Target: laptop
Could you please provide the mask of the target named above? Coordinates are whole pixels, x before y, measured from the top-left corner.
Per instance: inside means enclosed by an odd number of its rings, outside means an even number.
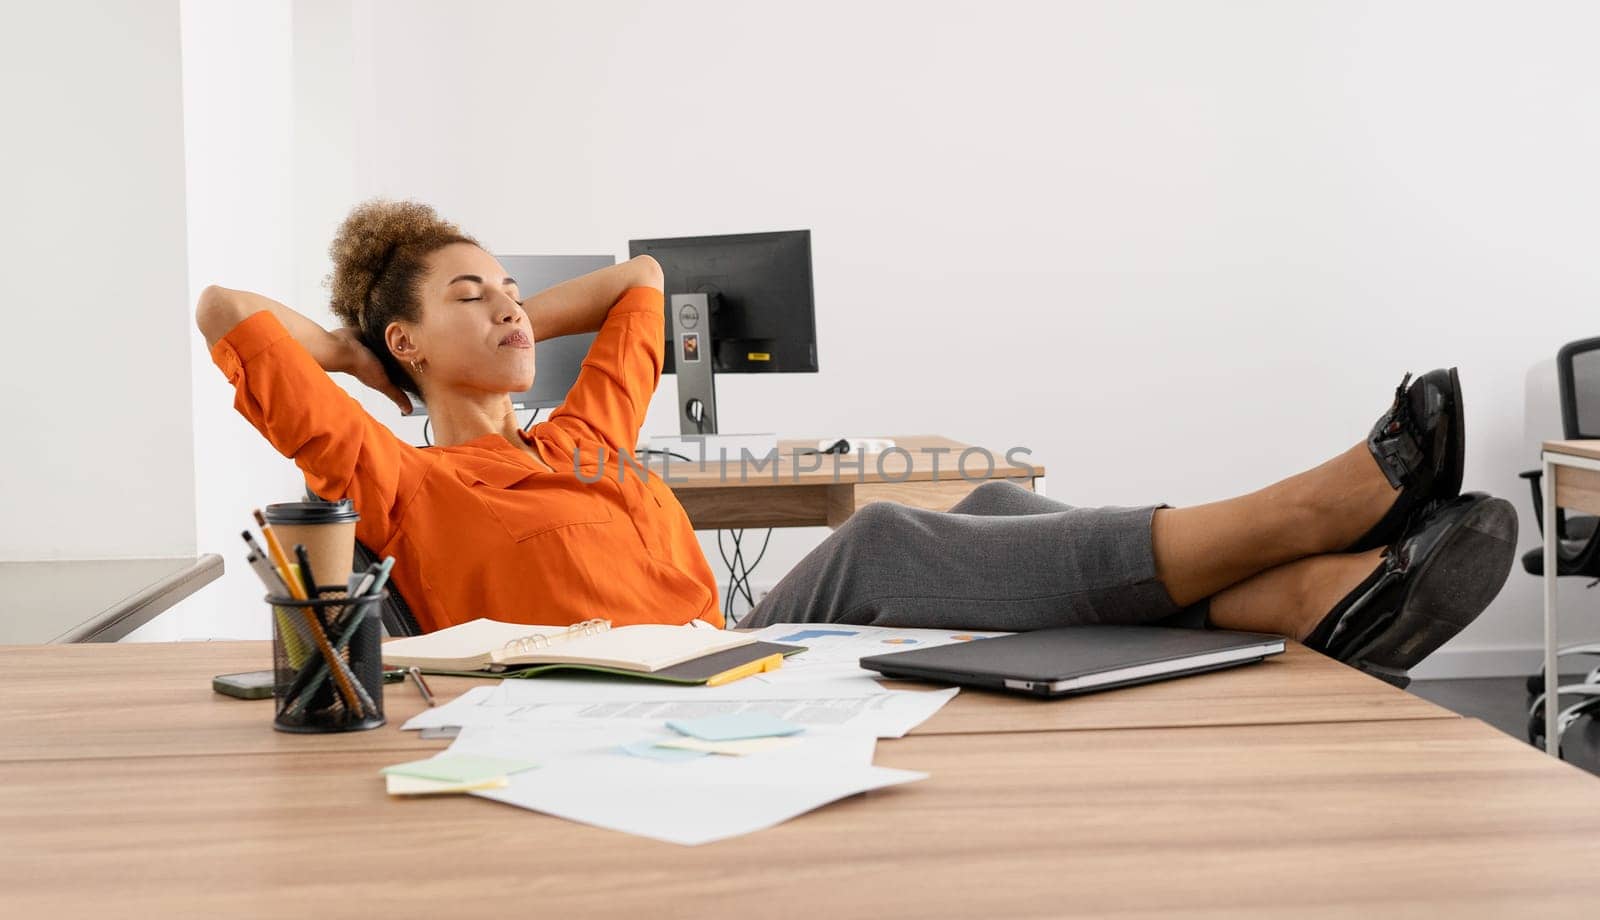
[[[880,672],[884,677],[929,680],[1048,697],[1057,697],[1135,685],[1256,662],[1285,651],[1283,637],[1256,633],[1167,627],[1094,625],[1047,629],[936,647],[860,658],[860,667]]]

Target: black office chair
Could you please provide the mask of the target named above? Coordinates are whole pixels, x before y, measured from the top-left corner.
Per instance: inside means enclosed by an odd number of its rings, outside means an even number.
[[[1600,337],[1571,342],[1560,349],[1556,361],[1563,434],[1564,439],[1600,439]],[[1600,581],[1600,518],[1584,515],[1568,515],[1558,507],[1554,524],[1558,540],[1557,576],[1576,576]],[[1560,686],[1558,693],[1581,696],[1585,699],[1559,714],[1558,723],[1563,730],[1579,717],[1600,706],[1600,667],[1594,668],[1582,684]],[[1542,672],[1527,679],[1527,692],[1538,695],[1530,709],[1529,738],[1537,743],[1543,744],[1543,698],[1544,676]],[[1530,483],[1536,521],[1542,534],[1546,523],[1543,518],[1542,470],[1536,469],[1519,474]],[[1522,565],[1529,574],[1543,578],[1546,562],[1542,545],[1523,554]],[[1560,649],[1557,656],[1600,655],[1600,643],[1585,643]]]
[[[401,637],[419,635],[422,631],[392,578],[385,588],[387,595],[382,605],[381,614],[385,632],[389,637]],[[357,569],[363,569],[380,560],[378,556],[358,539],[355,543],[354,563]]]
[[[392,578],[386,585],[387,596],[381,607],[381,617],[385,632],[389,637],[402,637],[419,635],[423,632]],[[358,539],[354,546],[353,565],[358,572],[381,560],[376,553]],[[305,494],[308,501],[323,501],[308,486]]]

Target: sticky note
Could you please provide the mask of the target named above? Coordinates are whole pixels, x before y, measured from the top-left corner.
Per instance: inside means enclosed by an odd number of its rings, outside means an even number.
[[[647,739],[622,745],[619,749],[631,755],[671,763],[695,760],[708,756],[710,752],[691,750],[680,750],[657,746],[657,739]]]
[[[483,789],[503,788],[509,785],[509,779],[504,775],[468,783],[458,783],[433,780],[397,774],[389,774],[385,776],[388,795],[423,795],[467,792]]]
[[[773,641],[784,643],[801,642],[813,639],[834,636],[849,637],[859,635],[858,631],[853,631],[830,629],[807,629],[786,635]]]
[[[656,742],[657,747],[715,754],[742,756],[797,744],[801,740],[793,737],[765,737],[723,741],[708,741],[695,738],[684,738]]]
[[[437,757],[385,767],[381,772],[386,775],[394,774],[449,783],[463,784],[490,779],[536,767],[535,762],[477,755],[445,753]]]
[[[694,719],[670,720],[666,723],[668,727],[682,734],[708,741],[721,741],[789,735],[803,732],[805,728],[764,713],[743,713],[718,715]]]

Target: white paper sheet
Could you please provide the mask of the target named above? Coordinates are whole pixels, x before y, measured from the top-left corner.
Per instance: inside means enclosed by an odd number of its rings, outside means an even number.
[[[482,705],[495,688],[492,684],[472,688],[444,704],[425,709],[404,724],[401,730],[416,730],[448,726],[461,726],[478,723],[485,718],[494,718]]]
[[[638,758],[616,749],[620,738],[633,738],[615,727],[574,733],[478,727],[465,729],[450,750],[541,759],[547,766],[510,776],[511,786],[471,794],[583,823],[683,845],[696,845],[737,836],[772,826],[833,801],[862,792],[926,778],[924,773],[870,766],[874,740],[860,735],[831,734],[806,736],[790,747],[738,757],[713,756],[676,764]]]
[[[776,624],[751,633],[759,641],[806,646],[806,651],[786,658],[780,669],[746,678],[744,682],[754,681],[775,686],[814,681],[870,680],[881,675],[858,666],[858,660],[863,657],[1008,635],[1004,632],[979,632],[954,630],[908,629],[814,623],[810,624]]]
[[[493,691],[483,701],[490,705],[530,705],[563,702],[581,702],[588,703],[647,700],[740,700],[798,698],[837,698],[869,696],[882,692],[883,688],[874,681],[850,678],[809,680],[803,688],[781,687],[758,681],[751,677],[715,687],[684,685],[612,677],[569,676],[503,680],[497,683]]]
[[[403,725],[405,731],[444,726],[460,726],[498,721],[505,715],[491,708],[579,702],[586,703],[650,700],[692,700],[843,698],[870,696],[884,691],[875,681],[849,680],[808,682],[804,689],[777,688],[746,679],[718,687],[680,686],[662,683],[600,677],[575,676],[503,680],[474,687],[447,703],[424,711]]]
[[[614,726],[635,731],[657,729],[667,720],[726,714],[761,712],[802,725],[812,732],[845,732],[885,738],[900,738],[936,712],[959,692],[957,688],[924,692],[875,689],[855,696],[831,696],[831,684],[789,685],[775,688],[752,685],[745,694],[719,693],[732,688],[686,688],[699,694],[668,686],[653,692],[649,684],[628,684],[633,693],[612,693],[594,701],[546,696],[535,685],[543,681],[507,681],[498,688],[475,688],[447,705],[426,710],[404,724],[406,730],[445,726]]]
[[[561,726],[558,731],[543,725],[502,725],[465,727],[446,751],[452,754],[467,754],[533,761],[547,766],[573,758],[609,754],[621,745],[635,741],[680,740],[684,737],[660,725],[643,729],[630,725],[605,724],[578,726]],[[803,761],[812,764],[855,766],[871,765],[878,739],[862,734],[829,733],[794,736],[809,743],[804,751],[792,750],[777,759]],[[764,757],[779,752],[761,752]]]

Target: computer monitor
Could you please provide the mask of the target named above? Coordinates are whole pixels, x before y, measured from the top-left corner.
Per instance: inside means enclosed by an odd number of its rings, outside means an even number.
[[[535,382],[529,390],[512,394],[513,407],[519,409],[544,409],[560,406],[577,378],[583,361],[595,337],[594,332],[541,340],[535,343]],[[508,273],[517,282],[519,293],[525,298],[562,282],[615,264],[615,257],[610,255],[495,255]],[[416,414],[426,414],[426,408],[415,400]]]
[[[678,375],[680,430],[687,435],[717,433],[714,373],[816,372],[818,368],[816,345],[810,230],[629,241],[629,256],[652,255],[662,267],[665,276],[667,353],[664,371]]]

